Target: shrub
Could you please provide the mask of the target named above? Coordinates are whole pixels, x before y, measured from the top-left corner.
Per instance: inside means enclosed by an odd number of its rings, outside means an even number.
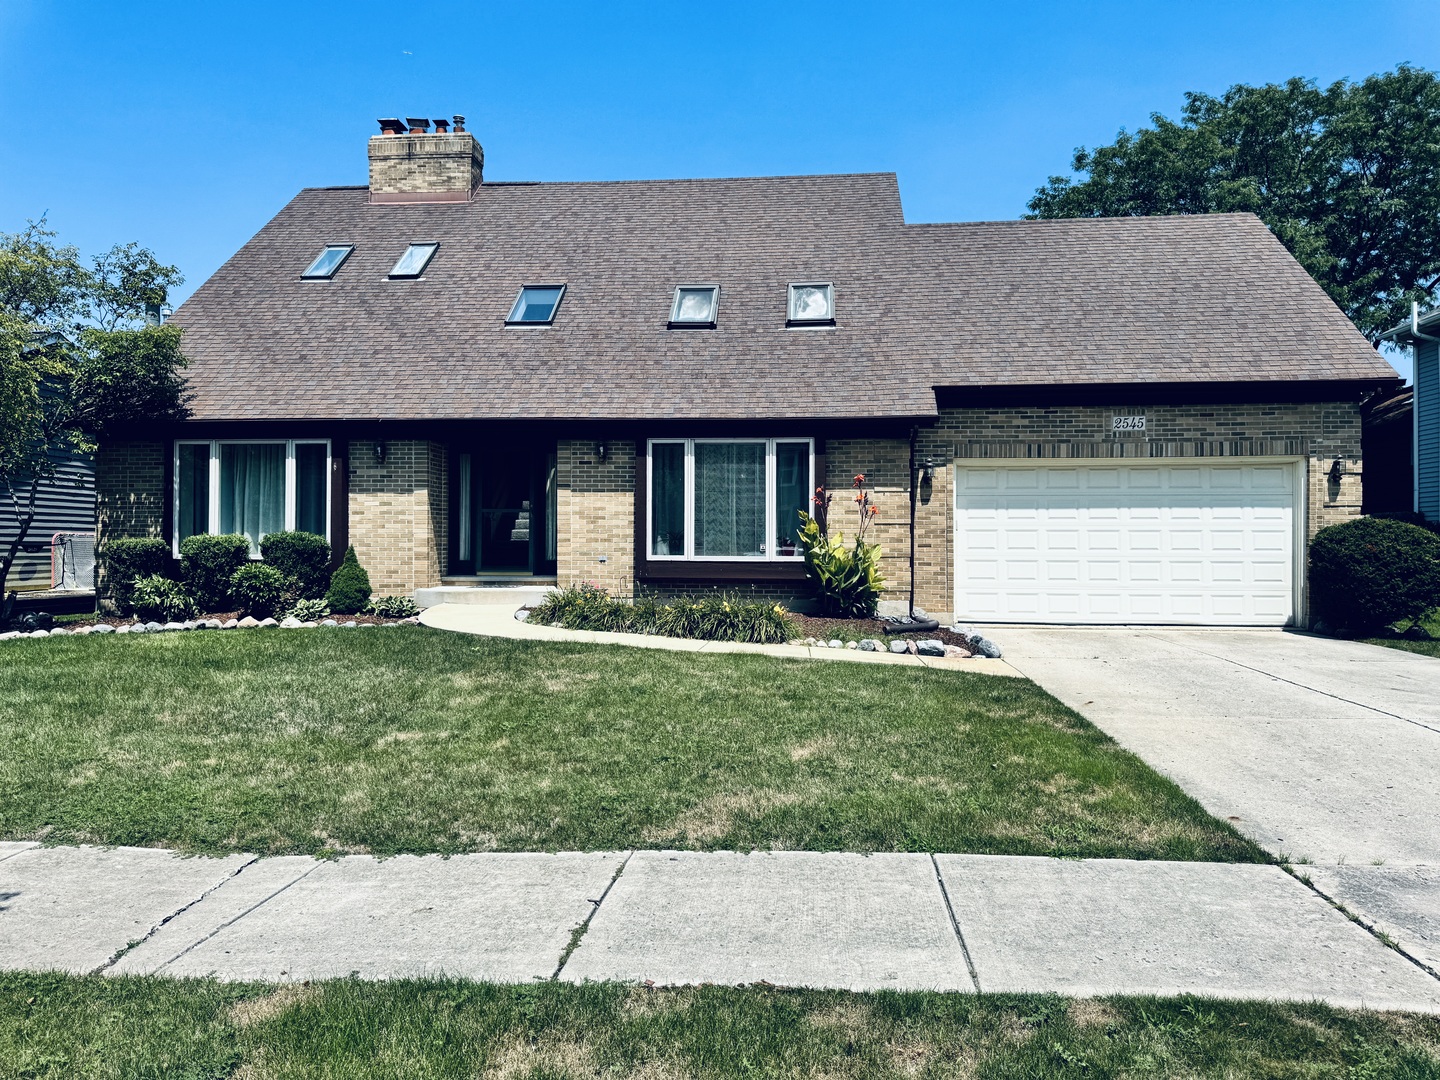
[[[230,583],[236,571],[248,563],[250,550],[248,538],[238,534],[209,535],[199,534],[186,538],[180,546],[182,580],[203,610],[212,612],[229,610],[232,603]]]
[[[368,613],[377,617],[399,619],[408,618],[418,615],[419,609],[414,600],[407,596],[383,596],[372,599],[366,609]]]
[[[122,613],[129,613],[133,610],[132,590],[138,578],[161,575],[166,568],[170,555],[169,545],[162,539],[156,538],[118,539],[107,541],[101,550],[101,561],[104,572],[103,578],[108,594]]]
[[[289,596],[290,583],[286,576],[275,568],[263,563],[251,563],[237,569],[231,578],[230,589],[233,598],[247,615],[259,619],[272,617],[285,606]]]
[[[133,610],[140,619],[147,621],[173,622],[191,618],[196,613],[194,600],[181,584],[160,574],[151,574],[135,580],[130,595]]]
[[[1399,521],[1371,517],[1356,519],[1320,530],[1309,548],[1312,613],[1336,627],[1357,631],[1377,631],[1400,619],[1420,617],[1440,604],[1440,537],[1419,527]]]
[[[328,543],[321,535],[300,531],[283,531],[268,534],[261,540],[261,553],[264,561],[279,570],[294,581],[297,594],[303,599],[316,599],[324,596],[330,580],[329,566],[331,551]]]
[[[285,612],[286,617],[292,617],[304,622],[318,621],[329,616],[330,612],[329,606],[323,598],[303,598],[295,601]]]
[[[864,474],[858,474],[852,485],[858,516],[857,528],[853,546],[846,545],[842,534],[829,535],[828,512],[833,496],[821,487],[813,499],[815,515],[801,513],[802,525],[798,535],[804,552],[808,581],[821,615],[826,617],[869,618],[875,616],[884,581],[879,571],[881,553],[879,544],[866,543],[865,534],[879,513],[864,488]]]
[[[363,611],[371,595],[371,588],[367,573],[359,563],[352,546],[347,548],[343,561],[333,574],[325,598],[332,612],[336,614],[353,615]]]
[[[660,634],[667,636],[758,643],[783,643],[796,635],[796,628],[789,613],[779,604],[756,600],[745,601],[720,592],[700,599],[682,599],[666,605],[646,596],[632,603],[612,598],[602,589],[585,583],[551,594],[531,611],[528,621],[543,624],[559,623],[564,628],[575,629]]]

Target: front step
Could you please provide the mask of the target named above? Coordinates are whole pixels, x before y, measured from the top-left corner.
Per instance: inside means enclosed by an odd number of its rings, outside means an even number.
[[[533,606],[557,590],[553,584],[536,584],[533,579],[526,578],[524,584],[484,585],[443,585],[438,587],[417,589],[414,594],[415,603],[422,609],[444,604],[508,605],[514,608]]]

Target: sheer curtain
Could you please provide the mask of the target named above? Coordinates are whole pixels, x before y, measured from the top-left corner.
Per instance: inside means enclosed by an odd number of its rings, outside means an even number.
[[[220,532],[224,534],[243,534],[249,538],[252,556],[260,555],[259,543],[264,534],[283,530],[285,526],[285,443],[271,444],[222,444],[220,450]]]
[[[694,554],[698,556],[757,556],[764,553],[766,477],[766,443],[712,443],[698,442],[694,444],[695,524]]]

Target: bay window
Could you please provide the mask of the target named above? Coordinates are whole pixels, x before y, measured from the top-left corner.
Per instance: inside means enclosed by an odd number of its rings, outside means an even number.
[[[252,558],[260,555],[260,540],[271,531],[300,530],[329,537],[330,449],[329,440],[177,441],[174,459],[174,548],[177,556],[181,542],[196,534],[241,534],[249,539]]]
[[[648,558],[665,560],[781,560],[801,558],[797,542],[801,511],[809,511],[809,495],[814,488],[813,440],[806,439],[651,439],[648,456]]]

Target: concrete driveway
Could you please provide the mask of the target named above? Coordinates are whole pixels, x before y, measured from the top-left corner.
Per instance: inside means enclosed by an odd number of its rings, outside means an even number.
[[[1286,632],[1119,629],[995,629],[1010,664],[1087,718],[1273,854],[1316,864],[1302,869],[1320,889],[1411,947],[1407,950],[1440,967],[1440,660],[1375,646]]]

